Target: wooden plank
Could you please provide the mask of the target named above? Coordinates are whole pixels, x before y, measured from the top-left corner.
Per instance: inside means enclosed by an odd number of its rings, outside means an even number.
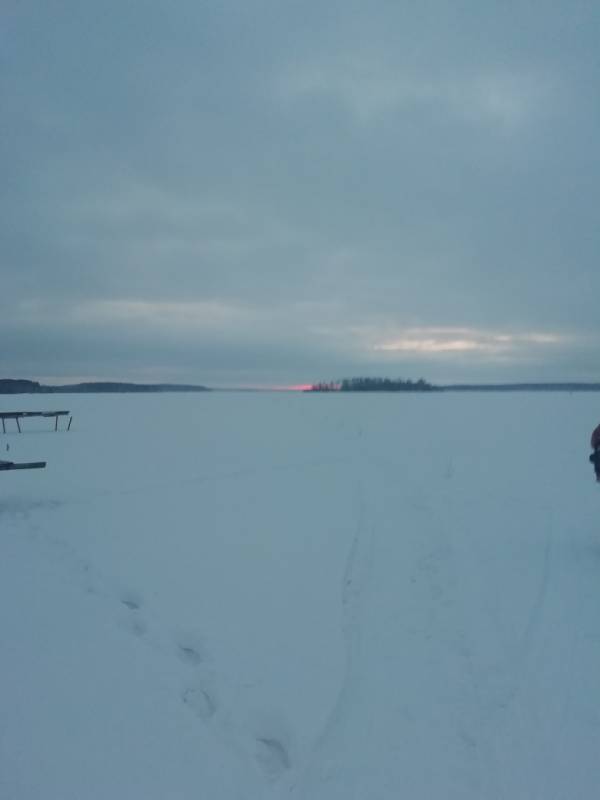
[[[46,467],[46,462],[28,462],[18,463],[7,461],[0,461],[0,471],[14,470],[25,469],[38,469]]]

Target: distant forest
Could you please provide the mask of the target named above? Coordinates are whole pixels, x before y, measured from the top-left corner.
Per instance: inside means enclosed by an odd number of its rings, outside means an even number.
[[[209,391],[205,386],[170,384],[142,384],[115,382],[88,382],[69,385],[53,386],[43,385],[36,381],[21,379],[0,379],[0,394],[48,394],[71,393],[140,393],[163,392],[192,392]]]
[[[587,382],[541,383],[471,384],[432,385],[422,378],[416,381],[400,379],[395,380],[387,378],[359,378],[344,379],[340,381],[322,382],[314,384],[307,392],[462,392],[600,392],[600,383]]]
[[[392,392],[424,392],[439,391],[440,389],[420,378],[416,381],[401,379],[357,377],[353,378],[346,378],[339,382],[323,382],[313,385],[310,391],[321,392],[371,392],[375,391]]]

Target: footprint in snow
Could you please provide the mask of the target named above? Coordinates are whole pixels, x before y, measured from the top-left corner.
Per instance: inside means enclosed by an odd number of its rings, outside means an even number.
[[[206,687],[200,686],[195,687],[189,687],[184,690],[182,694],[182,701],[197,717],[206,722],[215,715],[218,707],[214,693]]]
[[[287,724],[280,714],[273,712],[260,712],[251,718],[248,732],[251,736],[253,755],[258,766],[266,777],[272,779],[276,779],[292,768],[291,747],[291,738]]]
[[[291,762],[288,750],[284,743],[275,737],[265,736],[260,736],[256,738],[256,749],[255,753],[257,762],[263,771],[268,775],[275,778],[291,768]]]
[[[142,604],[141,600],[137,594],[131,593],[127,593],[121,597],[121,603],[129,609],[133,611],[136,611],[140,609]]]
[[[176,651],[179,657],[183,662],[192,666],[197,666],[207,661],[207,655],[203,641],[196,634],[182,634],[176,641]]]
[[[141,637],[145,635],[147,631],[147,625],[140,612],[143,604],[140,595],[135,592],[130,591],[123,593],[120,597],[120,603],[128,610],[122,619],[122,626],[136,637]]]

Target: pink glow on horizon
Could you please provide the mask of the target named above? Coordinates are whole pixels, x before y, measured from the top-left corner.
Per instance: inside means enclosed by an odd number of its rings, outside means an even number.
[[[299,392],[311,390],[314,386],[311,384],[298,384],[294,385],[277,386],[273,388],[282,391],[294,391]]]
[[[304,384],[292,384],[288,385],[284,384],[245,384],[239,385],[233,388],[237,390],[248,391],[285,392],[299,392],[311,390],[313,388],[313,384],[308,383]]]

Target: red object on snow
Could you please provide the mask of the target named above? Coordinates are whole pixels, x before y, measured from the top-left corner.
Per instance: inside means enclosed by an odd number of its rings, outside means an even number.
[[[591,436],[591,446],[594,450],[600,447],[600,424],[594,430]]]

